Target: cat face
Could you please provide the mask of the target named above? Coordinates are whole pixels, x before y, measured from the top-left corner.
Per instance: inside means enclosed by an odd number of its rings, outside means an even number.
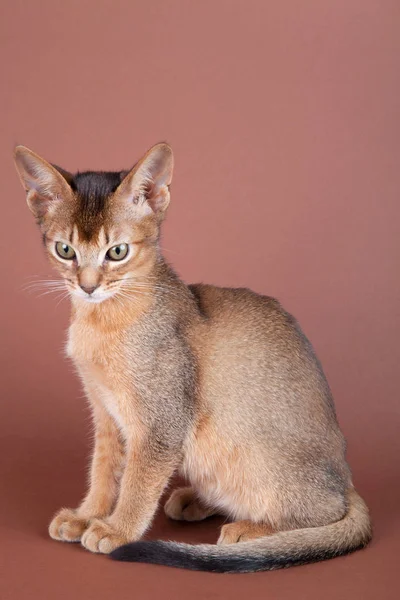
[[[68,290],[77,302],[100,303],[112,297],[124,296],[133,287],[142,285],[157,259],[158,249],[159,228],[169,203],[169,187],[172,178],[173,162],[172,149],[166,144],[157,144],[128,172],[87,172],[74,175],[48,163],[25,147],[17,146],[15,153],[16,166],[27,195],[28,205],[37,220],[50,261],[62,276]]]

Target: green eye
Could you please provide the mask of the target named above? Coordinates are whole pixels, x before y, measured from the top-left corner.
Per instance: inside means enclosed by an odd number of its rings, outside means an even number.
[[[57,242],[56,245],[56,251],[58,255],[62,258],[67,260],[71,260],[75,258],[76,254],[72,247],[62,242]]]
[[[123,243],[113,247],[109,249],[107,253],[106,252],[106,256],[109,260],[118,261],[119,261],[123,259],[127,256],[129,248],[128,244]]]

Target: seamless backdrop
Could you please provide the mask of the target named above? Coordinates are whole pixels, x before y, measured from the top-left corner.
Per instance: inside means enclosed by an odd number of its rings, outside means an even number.
[[[0,595],[3,600],[46,598],[238,598],[395,598],[400,546],[399,415],[399,191],[399,104],[400,6],[396,0],[241,0],[147,0],[55,0],[3,0],[0,19],[1,117],[0,160],[1,202],[1,283],[0,526]],[[259,292],[278,297],[298,319],[318,352],[332,388],[356,484],[370,506],[375,527],[374,541],[367,550],[329,562],[279,572],[237,576],[189,573],[153,566],[118,564],[48,538],[46,528],[52,513],[62,506],[76,506],[83,492],[90,435],[89,419],[80,386],[62,352],[68,320],[68,303],[24,289],[30,282],[52,276],[42,252],[41,243],[12,164],[12,147],[20,142],[68,170],[129,168],[148,147],[163,139],[175,149],[176,166],[171,205],[163,236],[165,254],[185,280],[255,288]],[[195,525],[170,524],[160,513],[149,536],[200,542],[217,540],[219,520]]]

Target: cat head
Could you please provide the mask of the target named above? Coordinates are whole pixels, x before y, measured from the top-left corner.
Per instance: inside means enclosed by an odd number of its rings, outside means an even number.
[[[173,154],[170,146],[162,142],[150,149],[145,155],[130,171],[114,172],[84,172],[73,175],[56,166],[49,163],[24,146],[17,146],[14,153],[16,167],[23,186],[27,193],[27,203],[40,228],[47,253],[51,262],[63,277],[67,288],[77,301],[99,303],[127,289],[128,282],[145,278],[151,271],[158,257],[158,243],[160,227],[170,200],[169,187],[171,183],[173,168]]]

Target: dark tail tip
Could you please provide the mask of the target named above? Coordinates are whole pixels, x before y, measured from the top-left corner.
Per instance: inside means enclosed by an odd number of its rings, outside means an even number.
[[[109,556],[114,560],[129,562],[147,563],[175,567],[198,570],[209,570],[202,560],[195,557],[190,553],[184,551],[176,544],[172,542],[156,541],[140,541],[136,542],[130,543],[115,549]]]
[[[114,560],[129,562],[145,562],[147,558],[148,562],[154,554],[154,550],[152,550],[154,544],[157,545],[157,542],[132,542],[124,545],[117,548],[108,555]]]
[[[242,573],[260,570],[264,567],[264,559],[259,556],[238,556],[232,551],[232,555],[220,556],[218,552],[203,553],[199,552],[199,547],[163,541],[139,541],[122,546],[114,550],[110,555],[113,560],[154,564],[199,571],[205,571],[217,573]]]

